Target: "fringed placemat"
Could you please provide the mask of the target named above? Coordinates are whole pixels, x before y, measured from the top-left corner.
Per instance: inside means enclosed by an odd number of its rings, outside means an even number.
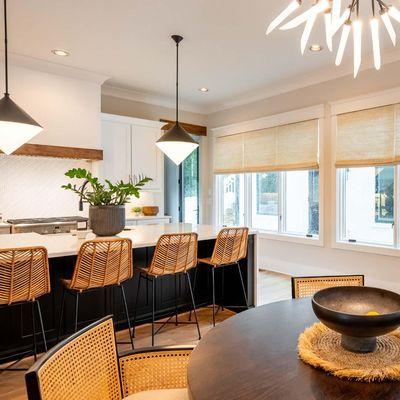
[[[353,353],[342,348],[341,344],[341,335],[333,331],[326,327],[321,323],[317,323],[308,328],[299,336],[298,345],[298,351],[300,359],[311,366],[322,369],[327,372],[337,377],[368,382],[389,380],[400,381],[400,331],[398,330],[386,335],[377,338],[377,348],[375,352],[362,354],[360,353]]]

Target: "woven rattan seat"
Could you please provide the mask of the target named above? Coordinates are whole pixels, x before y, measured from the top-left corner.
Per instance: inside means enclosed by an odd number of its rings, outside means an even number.
[[[47,350],[47,347],[40,305],[38,299],[42,296],[50,292],[50,281],[48,255],[46,248],[42,247],[24,247],[26,248],[4,249],[0,249],[0,308],[4,308],[15,305],[26,303],[31,303],[32,313],[32,324],[33,354],[36,361],[37,353],[35,321],[35,305],[38,313],[44,350]],[[18,368],[6,368],[9,370],[21,370]]]
[[[122,300],[127,320],[129,331],[131,331],[130,319],[124,289],[122,283],[127,280],[132,278],[133,274],[132,249],[132,243],[130,239],[122,238],[102,238],[84,242],[80,248],[73,274],[71,279],[61,279],[61,283],[63,287],[63,293],[58,336],[60,338],[66,293],[72,293],[75,298],[75,333],[78,328],[78,315],[79,295],[90,290],[98,290],[107,287],[116,287],[120,288],[122,295]],[[133,348],[133,334],[131,334],[131,343]]]
[[[140,287],[142,279],[146,279],[151,282],[152,286],[152,344],[154,347],[154,337],[166,324],[170,323],[170,318],[156,331],[154,330],[155,322],[155,280],[164,276],[170,275],[174,275],[175,283],[175,309],[176,325],[178,320],[177,289],[177,277],[180,273],[186,275],[186,277],[191,295],[193,309],[195,316],[198,334],[200,339],[201,335],[196,313],[194,300],[191,283],[188,272],[197,265],[197,259],[198,237],[197,233],[175,233],[162,235],[157,242],[151,263],[147,268],[138,268],[139,274],[140,272],[136,299],[135,314],[137,309]]]
[[[247,307],[248,303],[247,296],[244,284],[239,262],[246,257],[248,244],[248,227],[228,227],[220,230],[215,243],[212,256],[198,259],[198,265],[205,265],[211,268],[212,278],[213,306],[212,304],[213,316],[213,324],[215,327],[215,275],[214,270],[218,268],[222,268],[222,303],[224,300],[224,267],[236,264],[240,278],[246,305]],[[197,270],[196,268],[194,280],[194,288],[197,280]],[[225,305],[222,304],[222,310]],[[233,308],[237,306],[229,306]],[[191,317],[190,313],[189,320]]]
[[[321,276],[299,277],[292,277],[291,281],[292,283],[292,299],[300,298],[311,297],[320,290],[331,287],[342,286],[364,286],[364,275],[339,275],[337,276]]]
[[[61,342],[44,355],[28,372],[25,377],[28,396],[28,400],[40,400],[129,399],[130,395],[137,393],[139,397],[132,397],[140,400],[139,394],[151,390],[158,391],[169,389],[187,389],[187,366],[193,347],[189,346],[177,347],[165,347],[137,350],[118,355],[116,345],[112,317],[108,316],[72,335]],[[167,397],[173,392],[160,392],[166,395],[160,398],[181,400],[185,398],[179,397]],[[182,395],[186,391],[180,390],[174,394]],[[141,397],[145,399],[150,397]]]

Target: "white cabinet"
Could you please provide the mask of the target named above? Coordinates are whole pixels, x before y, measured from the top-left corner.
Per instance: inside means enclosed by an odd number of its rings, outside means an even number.
[[[158,122],[107,114],[102,114],[102,132],[103,160],[100,174],[101,178],[113,181],[122,180],[126,181],[132,176],[141,174],[154,179],[146,185],[146,190],[152,190],[161,191],[163,188],[163,176],[164,170],[162,153],[157,147],[155,143],[160,136],[162,123]]]

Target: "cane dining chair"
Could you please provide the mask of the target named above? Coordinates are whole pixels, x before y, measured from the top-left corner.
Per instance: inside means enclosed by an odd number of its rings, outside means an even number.
[[[240,265],[240,260],[244,259],[247,255],[248,233],[248,227],[228,227],[220,230],[217,237],[211,257],[203,258],[199,258],[198,261],[199,267],[202,263],[210,268],[212,276],[212,296],[213,300],[212,311],[213,326],[215,326],[216,311],[215,310],[216,305],[215,284],[215,270],[220,268],[222,271],[221,281],[222,287],[222,294],[221,298],[222,302],[221,306],[222,310],[225,308],[224,301],[224,276],[225,267],[233,265],[236,265],[241,283],[246,308],[248,308],[248,300]],[[197,277],[197,271],[198,267],[195,272],[194,281],[194,286],[195,288]],[[244,306],[230,305],[229,308],[241,308]],[[191,317],[190,313],[189,320]]]
[[[308,297],[312,297],[314,294],[320,290],[331,287],[344,286],[364,286],[364,275],[340,275],[336,276],[320,276],[298,277],[291,277],[292,294],[292,298],[295,299]]]
[[[175,325],[178,325],[178,304],[177,281],[180,275],[185,274],[190,293],[192,305],[196,323],[199,339],[201,335],[196,312],[191,281],[188,272],[197,265],[197,258],[198,238],[197,233],[191,233],[181,233],[165,234],[160,237],[156,245],[152,260],[150,264],[147,268],[139,268],[140,273],[136,299],[135,314],[138,307],[138,303],[141,281],[144,279],[151,283],[152,289],[152,346],[154,346],[154,337],[166,324],[170,323],[172,316],[165,322],[159,322],[155,322],[155,280],[168,275],[173,275],[175,282]],[[155,323],[163,324],[155,332]],[[179,323],[191,324],[190,320]]]
[[[33,353],[35,361],[37,359],[37,349],[35,307],[38,315],[44,351],[47,351],[47,345],[40,304],[38,300],[40,297],[50,292],[50,282],[48,256],[46,248],[42,247],[26,247],[24,248],[0,249],[0,309],[12,306],[27,304],[31,303],[32,325],[32,331]],[[14,363],[8,368],[0,369],[0,370],[26,370],[22,368],[13,368]]]
[[[96,290],[101,290],[107,287],[115,287],[119,288],[121,292],[122,304],[125,314],[130,335],[130,343],[134,348],[133,336],[123,282],[133,277],[132,247],[132,243],[130,239],[122,238],[102,238],[84,242],[81,246],[78,255],[72,278],[62,280],[63,292],[58,334],[58,338],[60,338],[63,320],[63,315],[65,306],[66,294],[69,293],[75,297],[75,307],[74,330],[76,332],[78,328],[78,316],[80,295],[85,292]]]
[[[187,366],[193,346],[162,347],[148,349],[132,350],[119,355],[117,351],[112,316],[108,316],[96,322],[73,334],[55,346],[30,368],[25,377],[27,392],[29,400],[98,400],[114,400],[127,399],[131,400],[158,399],[185,400],[189,399],[187,389]]]

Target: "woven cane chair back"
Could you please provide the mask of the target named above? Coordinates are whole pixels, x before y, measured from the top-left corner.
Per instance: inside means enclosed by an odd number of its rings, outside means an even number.
[[[176,234],[166,234],[161,236],[158,240],[148,273],[155,276],[159,276],[184,272],[196,266],[197,264],[197,248],[198,244],[197,240],[198,236],[196,233],[178,233]]]
[[[96,400],[101,399],[118,400],[122,398],[116,346],[112,319],[110,318],[88,329],[79,332],[61,343],[44,356],[44,360],[36,372],[36,378],[39,384],[41,400]]]
[[[85,290],[102,287],[110,285],[116,285],[133,277],[132,252],[132,243],[130,239],[120,238],[114,238],[110,239],[97,239],[85,242],[81,246],[73,275],[69,288],[75,290]]]
[[[326,288],[342,286],[364,286],[364,275],[345,275],[343,276],[325,276],[303,277],[292,277],[292,298],[300,298],[311,297],[318,291]]]
[[[225,228],[221,229],[217,237],[212,256],[210,262],[215,265],[232,264],[246,257],[247,253],[248,232],[248,228],[244,227],[240,227],[238,228]]]
[[[0,305],[7,305],[18,302],[31,301],[45,294],[50,292],[50,283],[48,257],[47,250],[43,247],[28,247],[17,249],[4,249],[0,250]]]

